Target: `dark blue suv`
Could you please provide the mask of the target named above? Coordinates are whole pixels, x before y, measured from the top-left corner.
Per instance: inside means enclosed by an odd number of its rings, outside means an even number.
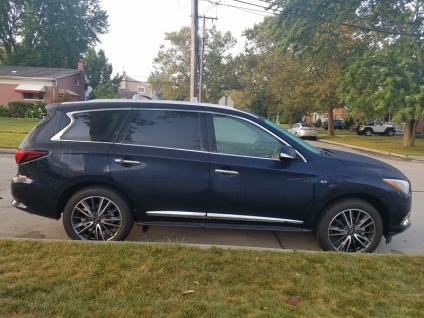
[[[411,189],[409,180],[396,168],[374,159],[345,152],[315,148],[292,135],[271,122],[254,114],[218,105],[169,101],[100,100],[47,105],[48,115],[25,138],[16,153],[18,172],[11,185],[14,206],[22,210],[55,219],[62,217],[65,230],[73,240],[124,240],[135,222],[147,230],[150,226],[159,225],[268,230],[314,231],[318,243],[322,249],[349,252],[371,252],[378,246],[383,234],[389,243],[392,236],[410,227]]]

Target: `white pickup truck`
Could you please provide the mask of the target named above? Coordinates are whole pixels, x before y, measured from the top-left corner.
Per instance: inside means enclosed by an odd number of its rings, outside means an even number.
[[[367,124],[361,125],[357,131],[357,134],[360,135],[370,136],[373,134],[385,135],[389,136],[393,136],[395,132],[396,131],[394,126],[390,125],[382,124],[381,120],[375,119],[377,120],[371,120],[369,124]]]

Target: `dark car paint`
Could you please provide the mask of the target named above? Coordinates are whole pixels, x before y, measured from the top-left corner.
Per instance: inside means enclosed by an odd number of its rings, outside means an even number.
[[[106,143],[78,142],[58,141],[50,142],[50,137],[65,128],[71,122],[66,112],[90,109],[101,109],[105,107],[104,103],[85,102],[49,105],[48,110],[55,120],[47,119],[31,132],[21,145],[20,149],[51,149],[48,156],[20,165],[18,174],[12,182],[12,195],[26,205],[24,211],[58,219],[68,198],[78,189],[91,184],[106,184],[125,194],[134,205],[136,222],[148,225],[162,223],[168,225],[176,225],[176,219],[145,215],[145,211],[162,209],[169,210],[205,211],[209,213],[258,214],[268,217],[280,217],[305,221],[304,224],[289,224],[277,227],[272,223],[261,223],[257,225],[252,222],[193,219],[178,220],[177,225],[220,227],[284,229],[289,227],[295,230],[313,230],[316,219],[329,203],[343,197],[357,197],[367,199],[380,211],[385,225],[384,234],[389,237],[408,228],[398,225],[411,208],[411,193],[406,195],[382,182],[382,177],[408,180],[399,170],[377,160],[340,151],[323,151],[319,153],[311,151],[295,140],[291,139],[256,115],[225,108],[219,108],[220,113],[243,117],[264,127],[272,133],[289,142],[306,160],[271,160],[231,157],[205,151],[191,152],[191,157],[187,159],[187,152],[181,150]],[[186,109],[185,104],[173,103],[166,105],[146,102],[140,103],[120,102],[119,108],[155,108]],[[242,171],[241,178],[214,174],[216,168],[235,169]],[[140,161],[140,165],[129,167],[115,162],[116,157]],[[218,111],[215,107],[200,105],[190,106],[191,110],[214,113]],[[143,181],[135,174],[143,171]],[[28,178],[33,182],[24,182]],[[209,145],[209,140],[203,141]],[[264,210],[264,203],[268,204]]]

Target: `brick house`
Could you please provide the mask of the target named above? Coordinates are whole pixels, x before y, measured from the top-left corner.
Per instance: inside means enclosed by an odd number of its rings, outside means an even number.
[[[144,82],[135,79],[131,77],[127,76],[125,71],[123,71],[123,76],[119,89],[118,93],[122,100],[123,99],[132,99],[135,94],[139,94],[141,96],[146,96],[150,98],[154,98],[154,92],[149,85]]]
[[[328,119],[328,113],[326,112],[313,112],[310,117],[309,115],[307,118],[307,122],[310,122],[315,123],[319,118],[322,122],[327,119]],[[341,107],[333,110],[333,119],[344,119],[346,111],[346,109],[345,107]]]
[[[86,91],[86,82],[83,67],[83,61],[81,57],[78,63],[78,69],[67,69],[53,68],[35,67],[4,65],[0,65],[0,105],[6,106],[10,102],[16,101],[33,102],[42,101],[47,104],[52,103],[54,99],[62,94],[67,93],[72,96],[75,101],[82,101],[86,99],[85,93]]]

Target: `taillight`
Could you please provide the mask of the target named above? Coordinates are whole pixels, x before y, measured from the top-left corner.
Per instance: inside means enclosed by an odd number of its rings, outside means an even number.
[[[43,157],[49,154],[48,153],[47,151],[42,151],[22,150],[17,150],[15,154],[15,160],[17,164],[21,164],[29,161]]]

